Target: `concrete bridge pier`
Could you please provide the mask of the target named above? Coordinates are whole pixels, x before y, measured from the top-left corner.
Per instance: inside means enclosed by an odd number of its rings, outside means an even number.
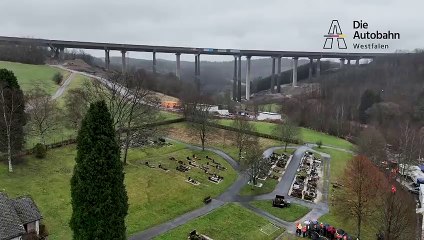
[[[241,82],[241,56],[242,55],[238,56],[238,72],[237,77],[238,83],[238,87],[237,92],[238,90],[237,98],[238,102],[241,102],[241,93],[242,95],[241,90],[242,89]]]
[[[292,78],[292,85],[293,87],[297,87],[297,75],[298,61],[298,57],[293,57],[293,63]]]
[[[343,68],[345,63],[345,59],[344,58],[340,58],[340,68]]]
[[[181,80],[181,73],[180,62],[180,58],[181,54],[180,53],[176,53],[176,78],[177,76],[178,80]]]
[[[272,67],[271,82],[271,93],[275,93],[275,72],[276,58],[274,57],[272,57]]]
[[[124,73],[125,75],[127,67],[126,66],[126,51],[122,50],[121,52],[122,56],[122,73]]]
[[[320,70],[321,72],[320,67],[321,69],[320,63],[321,65],[320,60],[320,58],[318,58],[316,62],[316,76],[319,77],[320,77]]]
[[[250,83],[251,61],[251,56],[246,56],[246,61],[247,59],[246,66],[246,100],[250,100]]]
[[[233,91],[232,95],[233,101],[236,101],[237,99],[237,56],[234,56],[234,67],[233,84]]]
[[[281,62],[282,60],[280,55],[277,59],[277,93],[281,93],[281,86],[280,86],[281,84],[280,79],[281,81]]]
[[[156,66],[157,62],[156,61],[156,53],[157,52],[153,51],[153,55],[152,62],[153,63],[152,66],[152,70],[155,75],[157,73]]]
[[[106,49],[105,50],[105,68],[106,70],[110,70],[110,50]]]
[[[194,56],[195,72],[194,76],[195,82],[196,87],[197,91],[200,91],[200,54],[197,54],[195,55]]]
[[[60,63],[63,63],[64,59],[64,48],[62,47],[60,48],[59,49],[58,59]]]
[[[313,75],[313,58],[309,58],[309,73],[308,78],[311,82]]]

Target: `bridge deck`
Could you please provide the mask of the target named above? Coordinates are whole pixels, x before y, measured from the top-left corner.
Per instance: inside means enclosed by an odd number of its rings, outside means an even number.
[[[93,42],[70,41],[30,38],[24,38],[0,36],[0,44],[29,44],[41,46],[60,48],[73,48],[82,49],[105,50],[130,51],[139,52],[150,52],[169,53],[192,54],[221,55],[235,55],[250,56],[273,57],[294,57],[317,58],[344,58],[348,59],[371,58],[391,54],[393,53],[360,53],[338,52],[315,52],[293,51],[256,50],[221,49],[211,48],[198,48],[184,47],[162,46],[128,44]]]

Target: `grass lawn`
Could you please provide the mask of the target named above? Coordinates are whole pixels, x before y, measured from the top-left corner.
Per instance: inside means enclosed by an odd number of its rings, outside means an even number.
[[[274,179],[268,178],[264,181],[258,180],[258,183],[262,183],[263,185],[262,187],[258,187],[247,184],[240,190],[239,195],[244,196],[251,196],[264,194],[272,192],[275,188],[278,183],[278,181]]]
[[[155,240],[166,240],[187,239],[188,233],[195,229],[200,233],[208,236],[216,240],[237,240],[241,239],[246,240],[273,240],[282,233],[284,230],[280,228],[269,236],[260,231],[260,229],[271,222],[242,207],[235,203],[230,203],[219,208],[206,215],[190,221],[186,224],[176,228],[162,235],[155,238]]]
[[[285,221],[292,222],[293,222],[301,218],[307,214],[310,210],[310,209],[304,206],[297,204],[291,203],[290,207],[286,208],[277,208],[272,206],[272,200],[265,200],[261,201],[254,201],[250,203],[253,206],[263,210]]]
[[[320,132],[306,128],[300,128],[301,140],[304,142],[315,143],[320,139],[324,145],[339,147],[347,149],[351,149],[353,145],[349,142],[343,139]],[[276,124],[267,122],[252,121],[252,124],[256,127],[256,131],[261,133],[273,135],[275,134],[275,128]],[[226,126],[230,126],[233,120],[229,119],[220,119],[218,123]]]
[[[171,219],[203,205],[202,199],[208,195],[217,196],[230,186],[236,178],[236,173],[226,161],[213,153],[192,151],[187,149],[182,144],[174,144],[170,146],[132,149],[129,153],[129,163],[125,168],[125,183],[129,198],[129,212],[126,219],[127,225],[127,233],[130,235]],[[67,240],[71,238],[71,231],[68,225],[71,214],[70,195],[70,179],[72,175],[76,151],[75,146],[69,146],[48,151],[46,159],[36,159],[31,156],[26,157],[23,163],[14,165],[14,173],[8,173],[6,163],[0,162],[0,191],[4,191],[13,197],[28,194],[33,197],[41,211],[50,234],[49,239]],[[193,169],[186,173],[177,172],[174,167],[176,163],[168,159],[173,155],[177,160],[182,160],[194,153],[204,159],[197,162],[206,162],[204,156],[209,155],[228,169],[218,173],[224,177],[224,181],[219,184],[215,184],[208,181],[206,175],[199,169]],[[143,165],[144,160],[156,165],[160,162],[171,171],[167,172],[157,168],[153,169]],[[198,187],[184,181],[189,175],[201,183]]]
[[[206,146],[210,146],[219,149],[223,151],[233,158],[234,160],[238,161],[238,149],[235,145],[233,140],[234,132],[216,128],[212,128],[212,130],[208,136],[207,135]],[[197,137],[198,135],[190,130],[190,128],[187,122],[183,122],[179,123],[171,124],[160,127],[169,137],[181,140],[181,141],[197,145],[201,145],[200,139]],[[259,138],[259,143],[262,149],[266,149],[273,146],[279,146],[282,144],[278,141],[264,138]]]
[[[38,65],[26,64],[11,62],[0,61],[0,68],[5,68],[9,70],[13,71],[18,80],[20,86],[23,91],[26,92],[35,87],[38,86],[43,89],[48,93],[52,95],[59,87],[59,85],[55,84],[52,79],[54,75],[59,72],[63,74],[65,80],[69,76],[69,72],[45,65]]]
[[[182,114],[181,114],[174,112],[164,111],[160,111],[159,114],[160,120],[163,121],[177,119],[182,117]]]
[[[345,168],[348,160],[352,158],[352,154],[341,151],[331,149],[323,148],[315,148],[315,150],[329,154],[331,156],[330,169],[330,181],[331,183],[336,182],[341,174],[343,174]],[[356,225],[354,220],[350,219],[347,220],[342,217],[344,213],[340,212],[337,212],[330,203],[330,212],[322,216],[319,220],[320,221],[330,224],[338,228],[342,228],[350,234],[353,235],[356,233]],[[364,224],[362,231],[362,239],[375,239],[375,234],[374,230],[369,228],[370,225]],[[330,190],[331,195],[337,194],[330,183]],[[330,201],[331,203],[331,196]]]
[[[349,153],[337,150],[335,150],[327,148],[314,148],[314,150],[325,153],[329,154],[331,156],[330,167],[330,182],[334,182],[343,174],[346,167],[347,162],[353,157],[353,155]]]

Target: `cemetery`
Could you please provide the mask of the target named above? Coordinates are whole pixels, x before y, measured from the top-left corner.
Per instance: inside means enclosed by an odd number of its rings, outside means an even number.
[[[313,202],[317,201],[320,194],[319,188],[320,178],[322,178],[321,160],[319,158],[315,157],[313,153],[307,151],[302,158],[289,194],[290,195],[297,198],[302,199]]]

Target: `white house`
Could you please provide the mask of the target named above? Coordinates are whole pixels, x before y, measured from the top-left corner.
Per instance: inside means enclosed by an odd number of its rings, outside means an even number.
[[[0,192],[0,240],[21,240],[23,236],[29,233],[34,233],[38,236],[40,233],[40,221],[42,218],[40,212],[31,197],[27,196],[19,197],[15,199],[11,199],[5,194]]]

